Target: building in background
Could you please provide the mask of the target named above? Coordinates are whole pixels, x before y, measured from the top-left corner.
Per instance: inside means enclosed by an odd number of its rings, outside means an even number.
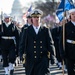
[[[11,17],[17,21],[19,20],[22,21],[22,14],[23,16],[22,8],[23,8],[19,0],[14,0],[11,11],[11,14],[9,15],[13,16]]]
[[[25,9],[21,4],[20,0],[14,0],[11,11],[11,14],[10,14],[13,20],[23,23],[24,23],[23,18],[23,16]]]

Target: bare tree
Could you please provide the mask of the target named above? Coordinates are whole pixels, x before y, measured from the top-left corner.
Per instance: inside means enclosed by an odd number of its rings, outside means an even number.
[[[49,1],[51,0],[45,0],[45,2],[41,1],[43,0],[39,0],[34,3],[35,4],[35,8],[39,8],[40,9],[44,12],[44,16],[48,15],[49,14],[53,15],[53,12],[55,12],[58,6],[58,3],[54,1],[56,0]]]

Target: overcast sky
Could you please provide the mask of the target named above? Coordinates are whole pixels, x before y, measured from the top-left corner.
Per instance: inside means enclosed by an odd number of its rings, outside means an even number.
[[[0,12],[2,10],[4,12],[10,14],[8,13],[12,13],[11,12],[12,5],[14,0],[0,0]],[[35,1],[37,0],[20,0],[20,1],[23,6],[27,5],[27,3],[30,3]]]
[[[0,12],[1,10],[6,13],[11,13],[11,11],[12,5],[14,0],[0,0]],[[20,0],[20,1],[23,6],[27,5],[27,3],[30,3],[35,1],[37,0]],[[56,0],[58,1],[60,0]],[[45,0],[43,0],[43,1],[44,1]],[[75,1],[75,0],[74,0],[74,1]]]

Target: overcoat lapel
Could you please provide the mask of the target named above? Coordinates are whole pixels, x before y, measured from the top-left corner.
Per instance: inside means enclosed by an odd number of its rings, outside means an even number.
[[[38,34],[37,35],[32,25],[29,30],[30,30],[29,33],[33,38],[38,39],[42,36],[41,34],[43,30],[41,26],[40,27],[39,32],[38,30]]]
[[[37,35],[38,35],[38,39],[43,36],[40,34],[44,34],[42,32],[43,30],[41,26],[40,27],[40,28]]]
[[[30,26],[29,31],[30,29],[29,34],[30,35],[34,38],[36,37],[36,33],[33,27],[34,26]]]

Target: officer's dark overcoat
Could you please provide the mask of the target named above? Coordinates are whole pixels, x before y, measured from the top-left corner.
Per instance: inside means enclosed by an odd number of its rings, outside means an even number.
[[[54,54],[53,50],[54,50],[53,40],[52,39],[51,34],[48,33],[48,29],[46,27],[42,27],[42,25],[39,30],[38,34],[36,34],[32,25],[27,28],[28,29],[25,28],[27,32],[28,33],[23,33],[25,34],[23,40],[21,40],[26,42],[23,42],[22,43],[20,49],[25,51],[26,55],[26,64],[25,62],[26,75],[31,75],[33,71],[34,73],[34,75],[45,75],[48,71],[48,69],[47,69],[49,66],[49,60],[47,56],[49,50],[52,54]],[[26,41],[25,40],[26,38]]]
[[[21,41],[23,38],[23,36],[25,32],[25,28],[29,27],[28,26],[28,24],[25,24],[22,28],[20,33],[19,44],[19,53],[18,53],[21,58],[23,56],[21,55],[25,52],[22,50],[20,50],[20,46],[22,41]]]

